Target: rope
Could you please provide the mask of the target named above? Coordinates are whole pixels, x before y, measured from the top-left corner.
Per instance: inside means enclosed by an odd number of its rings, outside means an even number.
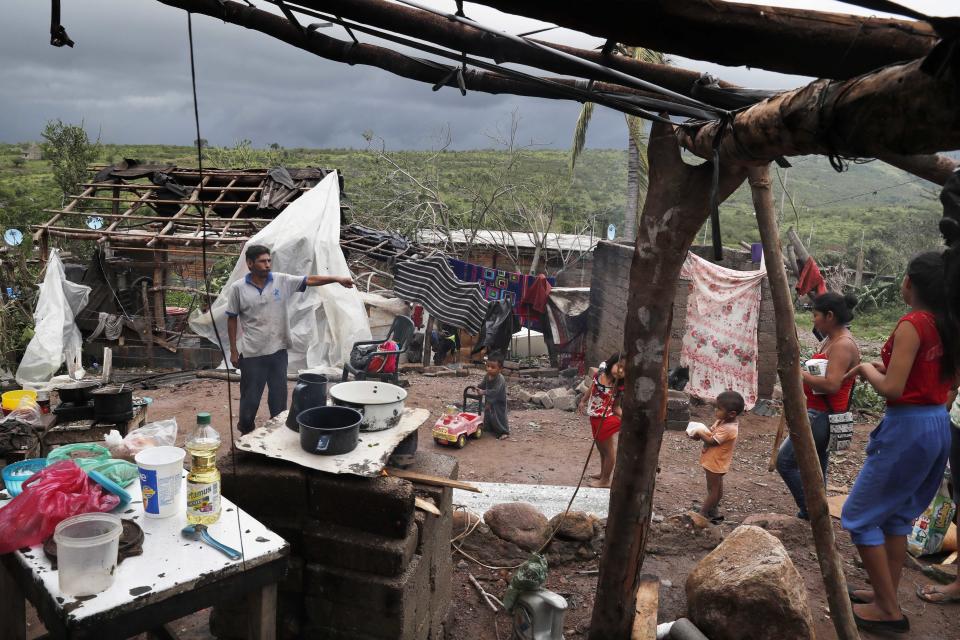
[[[205,278],[205,288],[208,299],[210,298],[210,281],[207,276],[208,272],[207,260],[206,215],[207,210],[202,196],[203,174],[203,165],[199,114],[195,65],[194,42],[192,27],[192,14],[187,12],[187,24],[192,94],[196,136],[195,141],[197,154],[198,174],[197,198],[201,214],[203,234],[201,241],[201,248],[202,268]],[[226,380],[232,467],[232,473],[235,480],[237,471],[236,451],[234,435],[234,422],[232,406],[232,386],[229,374]],[[225,352],[213,312],[213,305],[209,304],[208,311],[216,338],[225,362],[229,361]],[[240,521],[240,508],[236,512],[236,522],[240,544],[241,560],[244,572],[246,570],[246,560],[242,529]]]

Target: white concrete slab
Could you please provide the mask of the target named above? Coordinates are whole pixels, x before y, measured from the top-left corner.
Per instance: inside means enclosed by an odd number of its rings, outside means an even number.
[[[483,492],[479,494],[454,488],[453,504],[462,505],[481,516],[488,509],[497,504],[512,502],[526,502],[536,506],[548,519],[565,511],[575,486],[538,485],[498,483],[470,482]],[[599,489],[583,486],[578,492],[571,509],[596,515],[605,519],[608,513],[609,489]]]
[[[287,414],[286,410],[250,433],[243,436],[235,443],[238,449],[288,461],[312,469],[338,474],[344,473],[368,477],[374,477],[380,474],[389,457],[404,438],[418,429],[429,417],[429,410],[406,408],[398,426],[386,430],[360,433],[358,445],[353,451],[339,455],[319,455],[306,452],[300,447],[299,434],[285,426]]]

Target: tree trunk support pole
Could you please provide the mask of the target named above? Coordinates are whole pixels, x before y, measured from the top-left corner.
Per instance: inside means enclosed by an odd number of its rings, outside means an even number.
[[[589,632],[590,640],[630,640],[636,608],[636,595],[642,579],[643,554],[648,535],[660,450],[665,423],[667,391],[666,376],[673,305],[681,268],[694,238],[707,218],[714,171],[710,162],[691,167],[683,162],[677,138],[671,126],[654,122],[648,147],[650,185],[640,220],[632,264],[624,336],[626,374],[622,425],[611,492],[606,540],[600,562],[600,570]],[[729,164],[721,164],[718,197],[721,202],[746,180],[746,168]]]
[[[768,166],[750,168],[749,178],[765,259],[768,279],[775,309],[778,356],[778,372],[781,383],[785,416],[796,455],[817,553],[831,615],[839,640],[859,639],[840,558],[835,545],[835,539],[828,507],[823,477],[806,409],[800,374],[799,345],[796,335],[794,309],[782,257]]]

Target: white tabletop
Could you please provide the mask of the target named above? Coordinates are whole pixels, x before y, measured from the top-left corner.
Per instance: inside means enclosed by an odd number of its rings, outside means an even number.
[[[384,430],[372,432],[360,432],[358,445],[353,451],[338,455],[320,455],[306,452],[300,447],[299,433],[286,427],[287,410],[281,413],[253,431],[238,439],[236,445],[238,449],[284,460],[308,468],[336,474],[350,474],[367,477],[377,477],[388,461],[389,457],[404,438],[418,429],[429,417],[429,410],[406,408],[397,426]]]
[[[161,519],[147,518],[144,514],[139,482],[135,482],[126,488],[133,501],[125,508],[115,510],[114,514],[126,519],[132,519],[144,530],[143,555],[125,558],[118,566],[114,584],[108,589],[94,596],[76,598],[62,594],[59,589],[58,576],[40,545],[15,553],[16,558],[31,570],[34,577],[54,599],[63,615],[77,621],[127,606],[138,607],[190,590],[202,579],[236,574],[280,557],[287,543],[225,497],[221,499],[222,511],[220,520],[207,528],[213,538],[243,553],[243,559],[234,561],[208,544],[183,538],[180,532],[186,526],[184,473],[179,499],[185,507],[174,516]]]

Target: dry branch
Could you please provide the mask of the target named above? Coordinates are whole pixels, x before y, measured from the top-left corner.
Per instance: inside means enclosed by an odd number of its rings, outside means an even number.
[[[568,0],[477,0],[482,4],[510,13],[549,22],[617,42],[731,66],[745,66],[814,77],[849,78],[889,64],[924,57],[938,40],[932,28],[924,22],[864,17],[799,9],[706,0],[665,1],[661,0],[601,0],[585,3]]]

